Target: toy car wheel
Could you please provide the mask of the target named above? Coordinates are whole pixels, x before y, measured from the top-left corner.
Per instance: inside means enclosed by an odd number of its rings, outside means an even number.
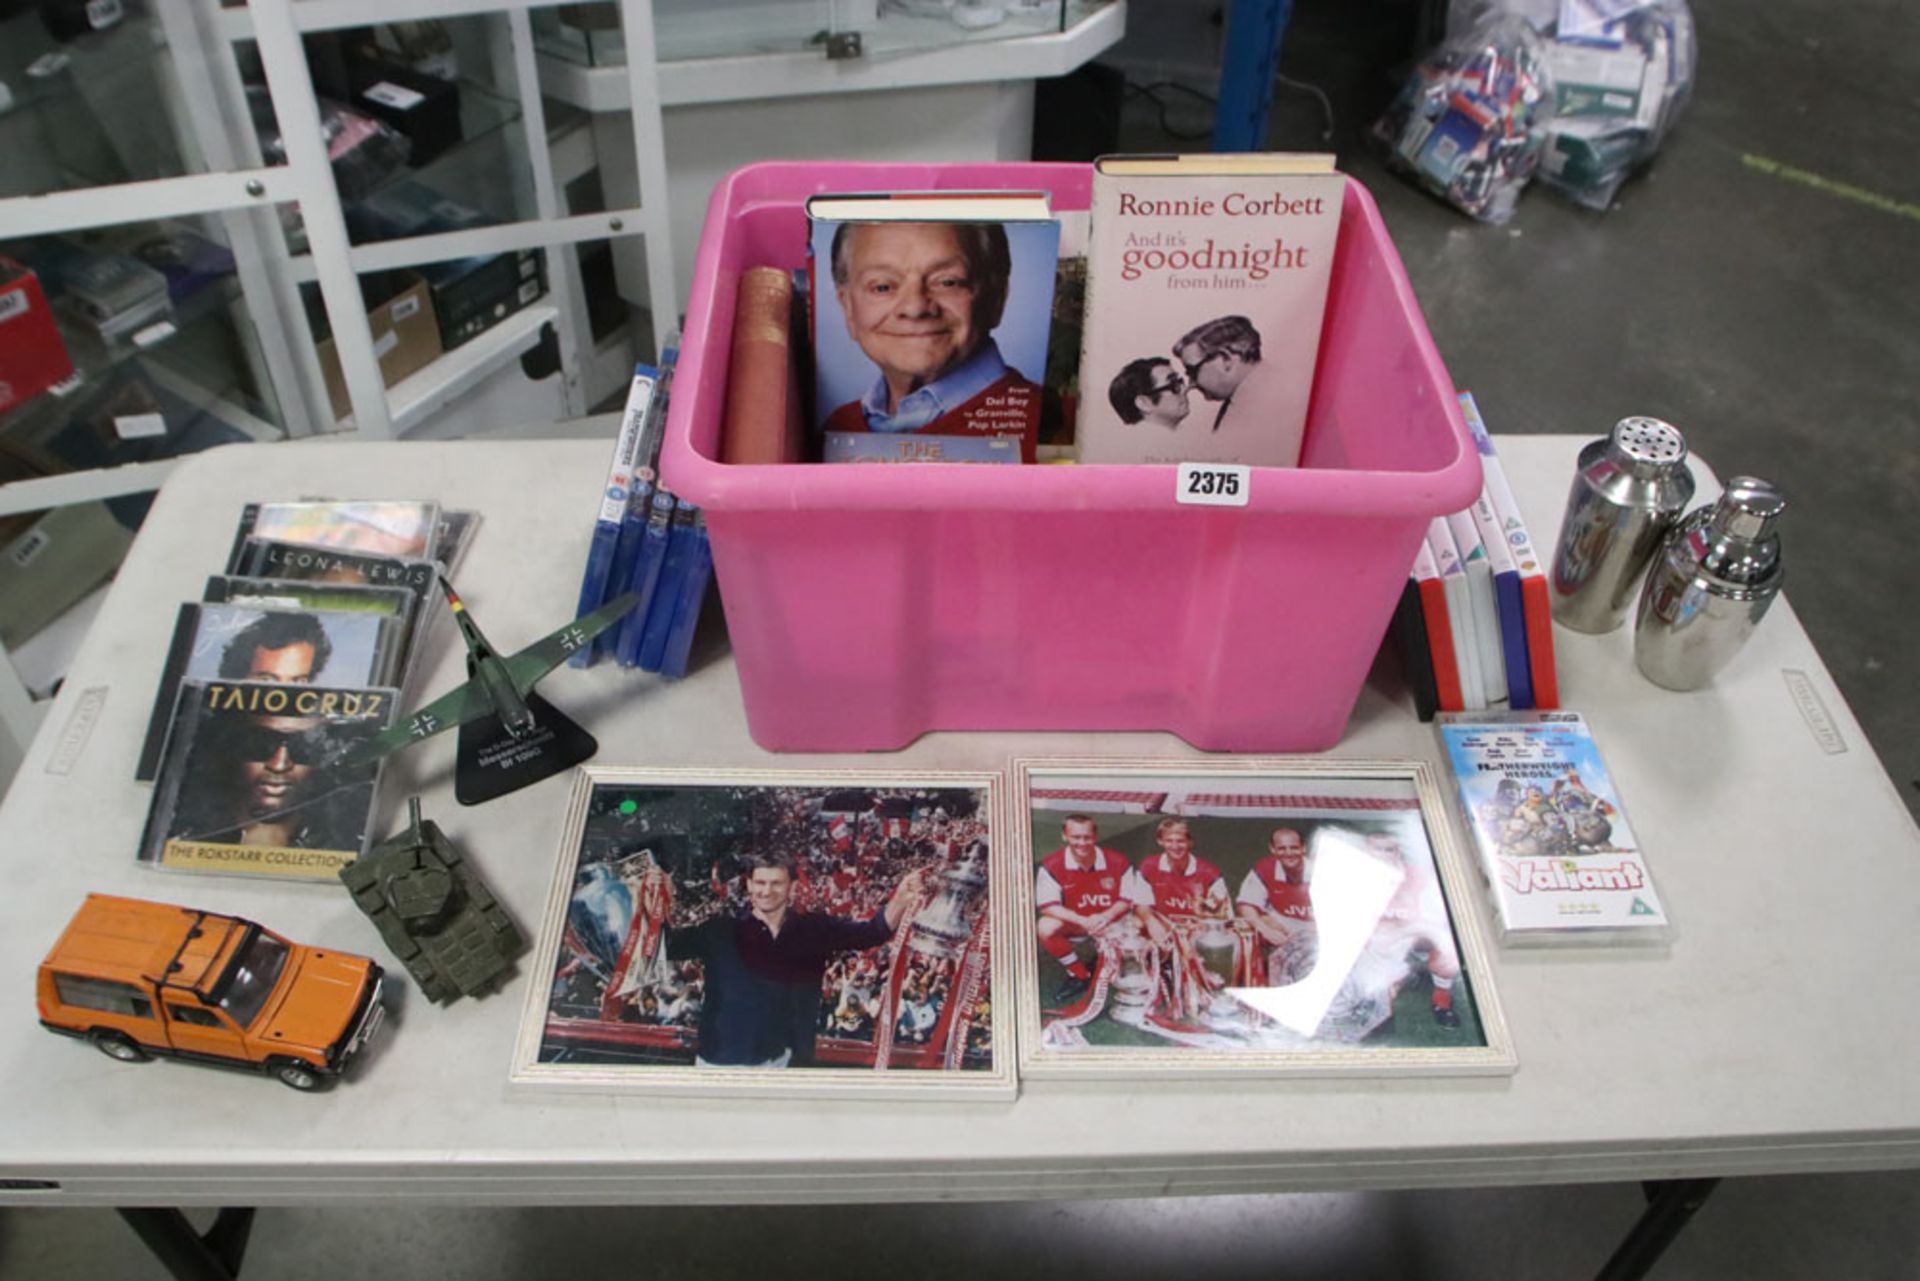
[[[328,1078],[307,1064],[293,1061],[278,1061],[270,1067],[271,1073],[285,1085],[303,1092],[310,1092],[322,1089],[328,1084]]]
[[[88,1039],[91,1044],[107,1056],[122,1062],[130,1063],[147,1061],[151,1056],[123,1034],[114,1031],[100,1030],[89,1034]]]

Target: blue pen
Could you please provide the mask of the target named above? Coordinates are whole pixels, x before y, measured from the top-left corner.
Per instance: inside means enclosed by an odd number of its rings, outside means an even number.
[[[623,526],[627,521],[630,495],[636,467],[643,456],[640,452],[644,425],[649,413],[657,378],[651,366],[637,365],[601,496],[599,510],[591,537],[575,616],[590,614],[609,599],[608,587],[613,578]],[[569,659],[571,666],[586,668],[599,656],[597,645],[577,649]]]

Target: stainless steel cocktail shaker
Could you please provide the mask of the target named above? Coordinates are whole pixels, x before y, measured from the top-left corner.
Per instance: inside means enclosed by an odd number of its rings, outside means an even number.
[[[1658,685],[1677,691],[1703,688],[1744,644],[1780,591],[1785,571],[1774,523],[1785,509],[1784,497],[1769,482],[1749,477],[1736,477],[1714,505],[1691,512],[1672,532],[1656,557],[1640,599],[1635,638],[1635,661],[1643,675]]]
[[[1638,579],[1694,494],[1694,481],[1686,466],[1686,444],[1679,430],[1659,419],[1637,416],[1620,419],[1608,437],[1591,443],[1581,451],[1549,577],[1553,619],[1577,631],[1602,634],[1620,626],[1632,606]]]

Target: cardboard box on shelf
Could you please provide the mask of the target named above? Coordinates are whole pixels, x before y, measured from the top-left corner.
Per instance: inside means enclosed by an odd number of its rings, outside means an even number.
[[[409,275],[405,287],[369,310],[368,317],[385,387],[390,387],[429,364],[443,353],[431,292],[426,281]],[[346,416],[352,410],[336,345],[330,333],[321,338],[321,324],[316,322],[316,348],[332,411],[336,419]]]
[[[544,254],[532,248],[422,264],[418,270],[430,285],[443,349],[449,352],[546,294]],[[425,184],[409,180],[392,184],[345,209],[349,229],[356,243],[474,229],[497,224],[500,219],[457,202]]]
[[[11,650],[20,646],[116,571],[132,541],[134,533],[119,521],[104,502],[95,501],[54,508],[0,548],[0,641]]]
[[[454,349],[538,300],[546,291],[543,255],[538,250],[525,250],[425,265],[421,271],[432,287],[442,343],[447,350]]]

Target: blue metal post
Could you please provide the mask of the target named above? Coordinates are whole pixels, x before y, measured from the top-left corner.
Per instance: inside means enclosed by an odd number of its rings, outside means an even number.
[[[1220,93],[1212,145],[1215,152],[1247,152],[1263,149],[1281,42],[1291,13],[1292,0],[1230,0],[1222,62]]]

